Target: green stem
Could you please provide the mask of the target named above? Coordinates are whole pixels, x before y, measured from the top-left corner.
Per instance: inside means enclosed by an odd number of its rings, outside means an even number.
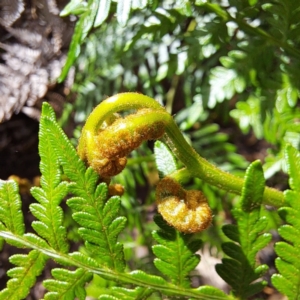
[[[89,154],[87,149],[92,149],[96,147],[94,136],[96,135],[99,128],[110,116],[119,111],[126,110],[144,108],[150,108],[159,111],[165,111],[163,107],[157,102],[151,98],[147,96],[137,93],[122,93],[111,97],[105,100],[99,105],[95,108],[89,116],[82,130],[82,134],[79,141],[78,149],[78,153],[81,159],[85,160]]]
[[[13,245],[21,245],[27,248],[37,250],[42,253],[55,260],[70,266],[74,266],[78,267],[112,281],[119,281],[125,284],[130,284],[147,288],[152,288],[155,290],[160,291],[167,295],[186,297],[203,300],[207,299],[207,293],[201,293],[201,289],[195,289],[185,288],[166,282],[160,277],[156,276],[157,279],[155,283],[153,279],[150,283],[148,276],[144,277],[141,273],[139,277],[137,272],[125,273],[115,271],[107,268],[99,267],[89,259],[81,259],[74,255],[76,253],[67,254],[59,252],[52,248],[46,248],[41,244],[33,242],[25,236],[19,236],[7,231],[0,230],[0,237],[6,239],[7,242]],[[221,297],[210,295],[210,299],[218,300]],[[151,278],[156,278],[152,274]],[[225,299],[225,293],[222,299]],[[82,253],[80,257],[83,257]],[[229,295],[227,299],[230,299]]]
[[[94,149],[90,148],[98,129],[101,125],[111,114],[121,110],[143,108],[152,108],[154,112],[149,114],[146,120],[141,119],[135,124],[138,126],[142,123],[149,121],[151,124],[161,120],[165,125],[165,141],[177,157],[185,166],[191,177],[197,177],[210,184],[226,191],[240,195],[244,183],[243,179],[221,170],[203,158],[190,146],[181,133],[178,127],[171,116],[153,99],[137,93],[127,93],[116,95],[102,102],[92,113],[89,117],[82,132],[87,136],[80,139],[79,149]],[[268,187],[266,187],[264,192],[263,203],[278,207],[282,206],[284,202],[284,197],[282,192]],[[85,143],[89,144],[88,147]]]
[[[85,129],[93,132],[97,131],[103,122],[111,115],[116,112],[124,110],[144,108],[148,108],[160,111],[165,111],[163,107],[159,103],[153,99],[147,96],[137,93],[133,93],[130,92],[126,93],[121,93],[108,98],[95,108],[89,116],[86,123],[84,127]]]
[[[166,140],[169,147],[173,150],[175,154],[185,165],[192,177],[197,177],[214,186],[232,193],[240,195],[243,187],[244,181],[243,179],[219,169],[200,156],[187,142],[181,133],[179,128],[175,123],[173,119],[171,119],[166,129],[166,133],[168,137]],[[264,204],[272,205],[278,207],[282,206],[284,202],[284,197],[282,192],[268,187],[266,187],[264,193],[263,200]]]
[[[155,162],[155,158],[154,155],[147,155],[149,156],[137,157],[132,157],[127,159],[127,164],[125,165],[129,166],[138,165],[144,162]]]

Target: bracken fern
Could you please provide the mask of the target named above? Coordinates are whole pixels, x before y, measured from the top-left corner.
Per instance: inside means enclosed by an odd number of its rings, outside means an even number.
[[[222,263],[216,266],[217,272],[232,288],[230,295],[212,286],[192,287],[190,275],[201,259],[197,252],[203,243],[196,235],[179,232],[164,221],[160,215],[153,218],[159,229],[153,231],[152,236],[157,243],[151,247],[156,258],[152,261],[157,270],[152,273],[141,270],[128,271],[129,267],[125,258],[123,246],[118,239],[126,224],[126,218],[119,213],[121,202],[120,197],[109,195],[107,184],[103,180],[92,168],[85,165],[56,121],[52,108],[46,102],[43,106],[39,135],[40,141],[39,145],[41,178],[41,186],[32,188],[31,192],[37,202],[30,205],[30,211],[37,219],[31,223],[36,233],[26,233],[17,183],[13,181],[0,181],[0,231],[1,243],[6,242],[18,248],[26,248],[31,251],[27,254],[17,254],[10,257],[10,262],[16,266],[6,273],[11,277],[6,286],[0,293],[0,299],[25,299],[45,267],[47,260],[53,259],[58,266],[51,270],[52,278],[43,280],[43,285],[47,290],[43,299],[85,299],[87,295],[86,286],[96,274],[111,283],[111,287],[96,296],[100,299],[151,299],[178,298],[201,299],[245,299],[257,295],[267,283],[261,279],[268,266],[257,264],[257,253],[271,241],[271,235],[265,231],[269,222],[264,215],[263,200],[265,196],[265,183],[261,163],[256,161],[249,166],[242,186],[241,199],[232,212],[236,220],[236,225],[223,225],[223,232],[232,242],[223,242],[222,249],[229,258],[223,258]],[[300,231],[297,195],[300,191],[299,183],[300,155],[292,146],[288,146],[285,152],[292,191],[285,191],[285,205],[279,209],[279,214],[288,224],[280,227],[279,232],[285,241],[276,244],[275,249],[279,257],[275,262],[280,274],[273,275],[272,282],[277,289],[292,299],[298,299],[300,291],[299,276],[300,271],[299,258],[299,244],[295,239]],[[173,175],[173,180],[191,176],[186,169],[178,169],[178,163],[166,145],[158,141],[155,146],[156,160],[161,177]],[[68,196],[66,202],[72,211],[72,217],[79,225],[78,233],[84,243],[78,251],[70,252],[70,243],[67,238],[67,229],[64,225],[65,216],[60,204]]]
[[[40,142],[39,149],[41,157],[41,187],[34,187],[31,192],[39,203],[33,203],[29,208],[37,219],[31,224],[38,234],[26,233],[17,183],[10,181],[1,181],[0,212],[1,228],[0,235],[8,243],[20,248],[25,248],[33,249],[28,255],[20,254],[12,256],[10,260],[16,267],[7,272],[13,278],[8,281],[6,288],[0,293],[0,299],[24,299],[45,267],[47,259],[52,258],[62,266],[52,269],[53,278],[44,280],[43,284],[48,291],[43,299],[85,299],[86,295],[85,287],[86,283],[90,282],[94,273],[108,280],[116,281],[121,286],[110,289],[108,294],[98,295],[103,299],[145,299],[154,292],[172,296],[191,297],[197,299],[227,299],[226,294],[213,287],[208,287],[191,288],[187,275],[197,265],[199,258],[193,253],[201,246],[199,241],[187,242],[191,237],[178,233],[171,228],[166,236],[166,225],[160,230],[154,233],[154,238],[162,245],[157,245],[153,248],[158,257],[155,264],[162,273],[171,279],[171,284],[161,277],[148,274],[140,270],[136,270],[129,273],[124,271],[125,265],[123,247],[117,240],[119,234],[125,226],[126,218],[119,215],[120,198],[115,196],[109,198],[107,184],[99,182],[99,177],[92,168],[86,168],[68,139],[55,121],[54,112],[48,104],[44,104],[40,127]],[[72,209],[74,219],[80,226],[78,232],[85,243],[84,251],[69,252],[69,243],[66,238],[66,229],[63,225],[64,213],[59,205],[68,192],[72,195],[67,201],[68,206]],[[176,263],[168,262],[164,259],[171,251],[177,255]],[[172,270],[177,270],[173,275],[167,272],[168,263]],[[184,254],[180,260],[180,253]],[[169,240],[173,236],[175,240]],[[130,286],[136,286],[133,290]]]

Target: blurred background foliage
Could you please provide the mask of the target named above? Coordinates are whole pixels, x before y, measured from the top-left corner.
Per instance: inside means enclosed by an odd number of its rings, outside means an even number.
[[[76,104],[67,104],[62,122],[72,115],[79,126],[74,131],[75,139],[79,137],[81,125],[95,106],[107,97],[120,92],[135,91],[151,96],[161,102],[173,116],[187,139],[201,155],[221,168],[241,176],[251,160],[260,159],[264,162],[265,177],[270,185],[284,190],[288,185],[284,173],[283,150],[287,142],[299,149],[300,135],[300,109],[299,105],[300,77],[300,2],[296,0],[238,0],[211,1],[159,0],[92,0],[86,1],[72,0],[60,15],[76,14],[78,19],[66,64],[61,76],[62,81],[71,66],[77,70],[73,90],[77,95]],[[149,248],[146,252],[150,255],[150,231],[153,227],[152,216],[155,212],[154,200],[154,187],[158,180],[153,153],[153,143],[148,143],[133,153],[126,169],[113,180],[127,187],[122,203],[129,222],[128,234],[124,238],[130,259],[137,246]],[[214,222],[219,225],[231,221],[230,209],[235,203],[234,196],[211,187],[196,179],[186,183],[190,187],[202,189],[208,198],[215,214]],[[221,241],[225,239],[219,226],[213,226],[200,236],[218,249]],[[276,212],[269,211],[270,229],[277,227],[279,221]],[[131,268],[141,267],[144,261],[134,260]]]

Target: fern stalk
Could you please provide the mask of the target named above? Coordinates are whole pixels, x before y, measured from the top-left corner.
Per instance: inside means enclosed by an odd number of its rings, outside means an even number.
[[[4,238],[24,246],[24,247],[37,250],[48,256],[65,264],[78,267],[113,281],[119,281],[125,284],[130,284],[154,289],[162,292],[167,295],[174,295],[186,297],[191,297],[195,299],[208,299],[206,293],[213,288],[204,286],[197,289],[187,289],[168,283],[160,277],[149,275],[141,271],[134,271],[130,273],[124,273],[111,270],[106,268],[102,268],[96,265],[91,258],[85,257],[80,253],[76,253],[66,254],[57,252],[53,249],[45,248],[21,236],[18,236],[6,231],[0,231],[0,236]],[[209,295],[210,299],[232,299],[219,290],[215,296]]]
[[[178,127],[171,116],[165,113],[164,108],[159,105],[154,99],[137,93],[122,93],[109,98],[98,105],[90,115],[83,129],[79,143],[78,150],[81,159],[92,161],[92,156],[97,148],[95,139],[100,126],[110,117],[116,112],[122,110],[146,108],[153,110],[158,115],[155,117],[157,120],[159,115],[161,121],[165,123],[165,140],[170,148],[186,167],[192,177],[197,177],[212,185],[225,190],[229,192],[241,195],[242,189],[244,183],[243,179],[221,170],[203,158],[190,146],[181,133]],[[264,189],[263,203],[279,207],[284,203],[284,198],[282,192],[268,187]]]

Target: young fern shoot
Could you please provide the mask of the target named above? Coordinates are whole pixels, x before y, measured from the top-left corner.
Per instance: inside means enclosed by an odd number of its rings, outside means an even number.
[[[220,170],[200,156],[186,141],[171,116],[153,99],[137,93],[124,93],[116,95],[105,100],[94,109],[83,128],[78,147],[78,155],[98,173],[103,180],[119,173],[126,166],[126,156],[144,141],[163,137],[172,152],[186,166],[186,171],[191,176],[200,178],[208,183],[231,192],[241,194],[243,185],[242,179]],[[211,222],[211,212],[204,197],[201,192],[185,191],[175,181],[165,180],[158,185],[157,201],[160,211],[167,222],[182,232],[199,232],[207,228]],[[264,188],[263,200],[267,203],[279,206],[284,202],[282,193],[270,188]],[[124,118],[117,117],[115,113],[119,111],[137,109],[137,112]],[[169,187],[164,191],[163,187],[168,186],[175,187],[174,194]],[[171,219],[180,219],[177,222]],[[171,199],[170,195],[175,196]],[[182,222],[187,224],[178,224]]]
[[[27,255],[14,255],[9,259],[17,266],[8,272],[11,279],[0,293],[0,299],[24,299],[43,270],[48,259],[54,259],[59,266],[52,270],[52,278],[44,280],[43,284],[47,290],[44,299],[86,299],[86,286],[96,274],[115,286],[96,296],[100,299],[146,299],[154,294],[162,297],[200,299],[243,299],[253,295],[262,289],[264,282],[256,282],[266,270],[266,266],[256,266],[255,254],[270,241],[270,236],[262,233],[266,225],[265,219],[259,214],[263,202],[277,206],[284,204],[283,194],[278,191],[265,187],[261,166],[257,161],[249,167],[244,180],[217,169],[195,152],[185,140],[171,116],[154,99],[135,93],[125,93],[106,99],[92,112],[83,129],[77,152],[56,122],[53,110],[47,103],[43,104],[40,132],[39,150],[41,157],[41,187],[32,188],[32,194],[38,203],[31,204],[30,211],[37,219],[31,224],[36,233],[26,233],[17,184],[12,181],[0,181],[0,240],[20,248],[25,247],[31,250]],[[140,270],[128,271],[129,267],[126,263],[123,246],[117,239],[126,225],[126,218],[119,214],[121,203],[120,197],[111,195],[116,190],[108,187],[111,177],[119,173],[126,166],[126,156],[144,141],[162,138],[166,144],[157,141],[155,148],[156,158],[161,179],[157,186],[157,205],[162,217],[154,217],[159,229],[153,232],[153,237],[157,243],[152,249],[155,256],[154,265],[163,276],[154,275]],[[224,232],[234,243],[223,244],[223,250],[231,259],[224,259],[223,264],[217,267],[218,272],[232,287],[232,294],[228,295],[216,288],[209,286],[191,287],[190,273],[201,260],[196,253],[202,243],[193,234],[204,230],[212,224],[212,212],[202,191],[185,190],[180,183],[193,177],[197,177],[224,190],[242,195],[241,204],[233,213],[237,221],[237,226],[230,225],[224,226]],[[64,214],[60,204],[67,194],[71,195],[66,202],[72,211],[72,217],[79,225],[78,233],[84,244],[79,251],[71,252],[64,220]],[[282,277],[273,279],[279,290],[288,274],[282,269]],[[125,110],[138,110],[123,118],[115,113]],[[292,187],[296,190],[297,171],[291,171]],[[183,163],[184,168],[178,170],[177,159]],[[288,196],[285,200],[293,206]],[[289,264],[289,259],[280,253]]]

